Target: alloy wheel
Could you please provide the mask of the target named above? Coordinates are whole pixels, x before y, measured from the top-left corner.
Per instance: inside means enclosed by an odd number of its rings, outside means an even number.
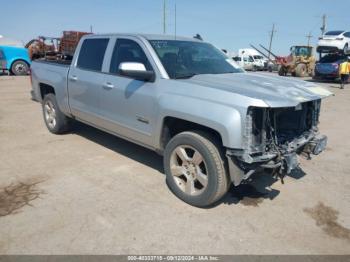
[[[199,195],[206,189],[208,185],[208,181],[207,166],[202,155],[201,155],[199,151],[192,147],[187,145],[179,145],[172,153],[170,159],[170,172],[174,179],[177,186],[185,193],[192,196]]]
[[[51,129],[55,128],[56,124],[56,111],[53,103],[49,100],[45,103],[44,108],[45,120],[50,129]]]

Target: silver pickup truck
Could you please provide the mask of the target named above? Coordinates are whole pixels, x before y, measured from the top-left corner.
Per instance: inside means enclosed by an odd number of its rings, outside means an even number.
[[[321,99],[330,95],[329,91],[312,83],[299,80],[261,74],[247,73],[213,45],[196,39],[161,35],[117,34],[83,36],[71,62],[34,61],[31,67],[33,95],[35,99],[42,102],[44,120],[49,131],[55,134],[60,134],[68,131],[72,120],[77,120],[156,151],[163,155],[167,183],[172,192],[178,197],[189,204],[200,207],[208,206],[219,200],[227,191],[232,182],[235,186],[246,180],[254,173],[258,173],[264,169],[281,176],[289,173],[298,166],[297,155],[316,155],[323,151],[327,142],[326,136],[319,134],[318,127]]]

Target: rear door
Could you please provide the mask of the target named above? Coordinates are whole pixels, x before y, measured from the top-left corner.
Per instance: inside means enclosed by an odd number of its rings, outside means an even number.
[[[68,84],[70,108],[74,116],[80,119],[98,126],[100,110],[100,106],[99,95],[101,91],[105,76],[102,71],[105,55],[109,41],[109,38],[102,38],[88,38],[83,41],[80,47],[80,52],[71,67],[68,78]]]
[[[154,71],[155,65],[151,63],[151,56],[141,41],[136,38],[130,37],[116,39],[111,56],[110,66],[108,68],[108,72],[105,76],[104,88],[101,93],[101,113],[104,119],[104,128],[112,131],[124,137],[129,138],[144,145],[152,145],[153,141],[151,135],[155,125],[157,88],[155,83],[145,82],[122,76],[118,72],[119,65],[124,62],[136,62],[144,64],[145,68],[150,71]]]

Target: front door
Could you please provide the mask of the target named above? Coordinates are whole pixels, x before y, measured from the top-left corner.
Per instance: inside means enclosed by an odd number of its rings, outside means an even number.
[[[142,47],[143,44],[136,39],[119,38],[116,41],[113,51],[110,64],[109,73],[105,75],[104,89],[100,96],[101,114],[104,119],[104,127],[122,136],[148,146],[153,144],[152,134],[154,130],[156,117],[156,98],[157,88],[154,83],[141,81],[119,75],[118,72],[119,65],[124,62],[136,62],[144,64],[146,70],[153,70],[149,58]]]

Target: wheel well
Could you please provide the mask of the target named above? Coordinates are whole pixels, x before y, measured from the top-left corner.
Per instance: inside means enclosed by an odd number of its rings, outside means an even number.
[[[163,122],[163,125],[161,135],[160,145],[162,150],[163,150],[171,138],[180,133],[185,131],[198,130],[205,132],[211,135],[216,141],[218,143],[223,146],[221,135],[215,130],[211,128],[192,122],[173,117],[166,117]]]
[[[29,66],[30,66],[28,62],[22,59],[17,59],[13,61],[12,60],[11,67],[12,69],[13,64],[19,61],[21,61],[27,64],[29,68]]]
[[[26,61],[22,59],[17,59],[13,61],[12,60],[11,67],[10,65],[9,69],[11,72],[12,74],[12,68],[13,64],[19,61],[21,61],[27,64],[28,67],[30,67],[30,64]]]
[[[42,83],[39,84],[41,97],[43,99],[45,95],[50,93],[55,94],[55,91],[53,87],[49,85]]]

